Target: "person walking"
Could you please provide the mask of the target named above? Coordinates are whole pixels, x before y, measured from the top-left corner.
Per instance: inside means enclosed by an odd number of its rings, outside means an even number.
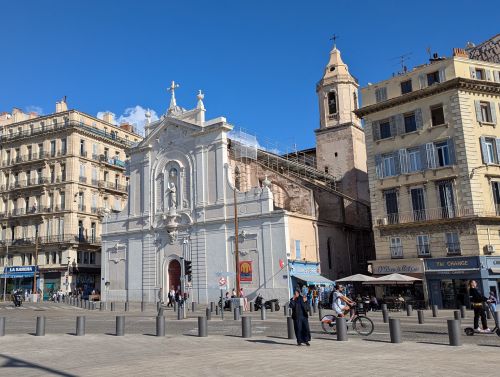
[[[474,279],[469,282],[469,294],[471,302],[473,307],[474,313],[474,331],[480,333],[486,333],[491,332],[487,324],[486,313],[484,308],[484,304],[490,302],[487,298],[483,296],[477,288],[477,283]],[[481,317],[482,329],[479,328],[479,319]]]
[[[309,326],[308,317],[307,297],[301,295],[300,289],[296,288],[294,292],[294,295],[289,302],[289,306],[292,310],[292,317],[294,325],[294,330],[296,337],[297,341],[297,345],[300,346],[304,343],[306,346],[310,346],[311,335]]]

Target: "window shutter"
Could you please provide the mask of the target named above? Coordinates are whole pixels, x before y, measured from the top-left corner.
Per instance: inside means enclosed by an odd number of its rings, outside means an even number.
[[[425,75],[421,74],[423,75],[419,75],[419,81],[420,89],[422,89],[426,87],[426,79]]]
[[[398,151],[394,151],[396,152],[393,152],[394,161],[395,171],[395,175],[400,175],[401,173],[401,167],[399,158],[399,154]]]
[[[482,154],[483,162],[484,164],[488,164],[488,154],[486,145],[486,141],[484,136],[481,136],[480,138],[480,142]]]
[[[376,175],[379,179],[383,178],[382,160],[381,155],[375,155],[375,161]]]
[[[423,123],[422,112],[420,108],[415,110],[415,117],[417,130],[422,129],[423,127]]]
[[[496,143],[497,162],[498,163],[500,163],[500,139],[496,138],[498,139],[495,139]]]
[[[483,121],[482,117],[480,101],[478,100],[473,101],[475,102],[476,118],[478,122],[482,122]]]
[[[496,124],[497,123],[496,112],[495,104],[494,102],[490,102],[489,105],[490,105],[490,109],[491,113],[492,123]]]
[[[380,139],[380,125],[379,121],[376,121],[372,122],[372,130],[373,140],[376,141]]]
[[[439,70],[439,80],[441,84],[443,82],[446,81],[445,69],[443,68]]]
[[[435,154],[435,150],[434,143],[427,143],[426,146],[426,151],[428,167],[429,168],[431,169],[436,167]]]
[[[397,133],[400,134],[404,134],[405,132],[404,115],[402,114],[397,114],[395,117]]]
[[[470,75],[471,79],[476,79],[476,74],[475,67],[471,67],[473,66],[469,67],[470,71]]]
[[[420,151],[421,167],[422,171],[423,170],[427,169],[428,165],[427,161],[426,146],[425,144],[424,144],[419,147]]]
[[[489,70],[485,70],[486,75],[486,79],[487,81],[491,81],[492,80],[491,71]]]
[[[396,116],[391,116],[389,120],[390,126],[391,137],[393,137],[397,135],[398,134],[397,131]]]
[[[453,138],[449,138],[447,142],[448,146],[448,149],[450,164],[453,165],[456,163],[455,147]]]
[[[494,79],[495,82],[500,82],[500,71],[493,71]]]
[[[407,158],[408,158],[406,149],[400,149],[399,152],[400,174],[404,174],[408,173],[408,162]]]

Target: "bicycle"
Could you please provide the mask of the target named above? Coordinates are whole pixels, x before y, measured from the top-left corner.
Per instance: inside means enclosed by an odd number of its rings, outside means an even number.
[[[372,333],[374,329],[374,325],[371,319],[364,315],[359,315],[356,306],[354,312],[350,318],[346,321],[347,329],[351,323],[353,328],[360,336],[368,336]],[[327,333],[332,335],[336,334],[336,321],[337,317],[334,315],[325,315],[321,320],[322,329]]]

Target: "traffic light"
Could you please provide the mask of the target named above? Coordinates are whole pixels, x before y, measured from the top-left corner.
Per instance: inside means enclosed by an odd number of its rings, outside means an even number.
[[[191,276],[193,273],[193,267],[192,264],[194,263],[189,260],[185,260],[184,263],[184,274],[188,276]]]

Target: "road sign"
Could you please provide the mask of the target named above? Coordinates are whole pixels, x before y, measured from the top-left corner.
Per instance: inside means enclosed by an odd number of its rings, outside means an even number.
[[[220,287],[221,287],[225,286],[227,282],[225,278],[224,277],[220,277],[218,281]]]

